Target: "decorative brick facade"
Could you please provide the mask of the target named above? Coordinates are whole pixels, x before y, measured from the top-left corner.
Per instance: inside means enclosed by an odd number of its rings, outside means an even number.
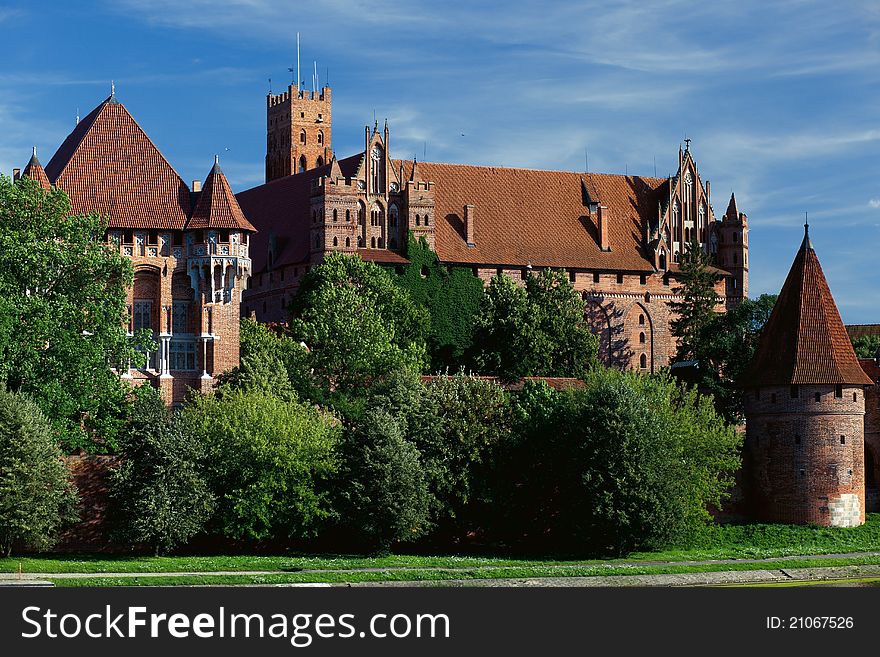
[[[251,270],[248,241],[255,230],[242,212],[216,159],[203,188],[196,182],[191,192],[125,108],[112,95],[76,125],[44,171],[34,153],[23,174],[40,181],[45,188],[52,184],[69,194],[73,212],[96,212],[109,217],[107,245],[131,261],[135,272],[134,285],[127,291],[128,331],[132,335],[139,329],[150,329],[159,346],[157,352],[149,354],[145,368],[124,370],[120,375],[139,385],[148,382],[161,390],[168,405],[181,402],[190,388],[206,391],[213,385],[215,376],[236,366],[239,361],[239,318],[241,294]]]
[[[702,180],[689,148],[679,149],[677,174],[666,178],[530,170],[392,160],[388,124],[365,129],[364,152],[338,161],[334,156],[322,166],[309,167],[295,175],[267,175],[268,183],[238,194],[238,202],[260,231],[253,243],[254,274],[243,296],[243,312],[261,321],[286,322],[287,307],[303,275],[330,251],[356,253],[365,259],[392,266],[406,264],[405,249],[408,232],[425,239],[444,264],[468,267],[485,282],[501,271],[520,281],[530,271],[549,267],[566,270],[576,290],[584,296],[585,314],[600,336],[602,357],[610,364],[651,372],[669,364],[677,348],[670,331],[669,302],[674,300],[681,254],[692,238],[714,255],[723,279],[718,285],[720,312],[744,299],[748,286],[747,221],[732,196],[726,214],[718,221],[710,204],[710,185]],[[300,112],[311,122],[320,101],[323,129],[330,130],[330,89],[323,88],[320,99],[305,97],[294,89],[268,99],[269,146],[267,163],[299,146],[278,133],[278,112]],[[315,125],[305,126],[307,145]]]

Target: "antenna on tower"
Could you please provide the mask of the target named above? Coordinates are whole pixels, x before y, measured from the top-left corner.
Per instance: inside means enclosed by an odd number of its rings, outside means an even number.
[[[656,155],[654,155],[653,160],[654,175],[655,179],[657,177],[656,160]]]
[[[587,148],[585,146],[584,150],[585,160],[585,173],[589,173],[588,152]]]
[[[314,93],[317,89],[318,80],[317,67],[316,61],[314,61],[313,82],[313,91]]]
[[[427,142],[425,139],[423,147],[423,162],[426,161],[426,154],[427,146]]]
[[[268,92],[270,96],[272,93],[272,80],[270,76],[268,79]]]
[[[297,72],[296,85],[298,89],[300,85],[302,80],[301,78],[300,61],[300,34],[301,33],[297,32],[297,57],[296,74]]]

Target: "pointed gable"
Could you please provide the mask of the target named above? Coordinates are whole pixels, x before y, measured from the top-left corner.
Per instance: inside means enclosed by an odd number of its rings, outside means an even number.
[[[726,211],[725,216],[730,219],[736,219],[739,217],[739,213],[734,193],[731,193],[731,197]]]
[[[43,189],[47,190],[51,189],[51,185],[45,171],[37,157],[36,151],[36,147],[34,147],[32,156],[25,168],[22,175],[38,182]]]
[[[812,245],[806,233],[804,239],[762,335],[757,349],[744,380],[746,386],[753,387],[765,385],[832,384],[871,385],[872,381],[865,374],[859,364]]]
[[[203,229],[208,228],[245,230],[255,232],[256,230],[247,219],[241,209],[216,158],[215,163],[206,180],[197,202],[191,218],[187,224],[186,229]]]
[[[48,179],[69,195],[73,212],[84,213],[95,212],[109,216],[109,227],[157,229],[183,229],[190,210],[190,196],[187,186],[147,136],[124,106],[111,96],[85,117],[63,143],[46,167]]]

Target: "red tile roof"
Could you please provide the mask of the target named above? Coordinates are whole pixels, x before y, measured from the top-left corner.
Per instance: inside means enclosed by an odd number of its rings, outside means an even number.
[[[191,208],[189,189],[125,108],[112,95],[80,121],[55,154],[45,170],[50,181],[69,195],[73,212],[96,212],[108,215],[111,227],[132,228],[183,229]]]
[[[857,324],[853,325],[846,325],[846,330],[850,338],[854,340],[858,338],[880,336],[880,324]]]
[[[25,168],[22,175],[38,182],[43,189],[47,190],[51,189],[51,185],[44,169],[37,158],[36,151],[36,147],[34,147],[32,156]]]
[[[758,347],[744,379],[745,386],[805,384],[840,384],[869,385],[874,384],[860,366],[809,238],[806,234],[761,337]]]
[[[642,251],[646,225],[657,220],[659,189],[667,180],[658,178],[431,163],[419,162],[418,167],[421,178],[434,183],[436,250],[441,260],[447,262],[522,266],[526,265],[651,272],[653,268]],[[610,252],[600,250],[595,219],[590,217],[587,197],[608,207]],[[475,205],[475,246],[468,247],[464,235],[464,205]]]
[[[395,251],[383,249],[359,248],[356,253],[364,260],[378,263],[395,264],[409,264],[410,261]]]
[[[283,177],[239,193],[236,197],[241,208],[259,232],[252,239],[250,252],[254,274],[265,270],[268,256],[268,240],[274,240],[273,267],[307,261],[310,251],[309,239],[310,227],[309,207],[313,179],[329,174],[332,162],[323,166],[290,176]],[[363,154],[358,154],[339,161],[343,176],[349,178],[355,176]]]
[[[186,229],[192,229],[217,228],[222,229],[237,229],[256,232],[256,230],[243,213],[217,160],[208,176],[199,197],[192,215],[187,224]]]

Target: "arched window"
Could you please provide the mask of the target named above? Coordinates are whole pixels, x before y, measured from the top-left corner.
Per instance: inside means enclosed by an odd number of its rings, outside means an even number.
[[[361,226],[365,226],[365,206],[363,202],[359,202],[358,209],[358,221]]]
[[[316,160],[316,167],[322,167],[324,163],[323,160],[322,156],[318,156]]]
[[[299,167],[298,172],[301,173],[305,171],[306,171],[307,165],[307,161],[305,155],[304,155],[300,157],[299,163]]]
[[[427,226],[429,225],[429,215],[426,214],[424,217],[424,225]]]
[[[324,142],[324,138],[323,131],[319,131],[317,135],[317,143],[322,146]]]
[[[644,332],[640,332],[639,337],[639,341],[641,344],[645,344],[646,342],[646,336]]]
[[[333,216],[333,222],[336,223],[337,223],[338,219],[338,216],[337,209],[333,209],[332,218]]]
[[[304,146],[307,142],[306,132],[303,128],[300,133],[300,143]]]
[[[389,226],[392,228],[396,228],[398,223],[398,210],[397,205],[393,204],[389,207]]]
[[[350,238],[348,237],[346,237],[345,244],[346,248],[350,248]]]
[[[673,229],[677,234],[679,223],[679,207],[677,201],[673,201],[672,216]]]
[[[377,144],[371,152],[371,192],[376,193],[384,192],[384,166],[382,149]]]
[[[351,214],[350,209],[346,209],[346,222],[349,223],[350,223],[351,219]]]
[[[416,225],[419,226],[421,225],[421,219],[420,215],[416,214]]]
[[[640,355],[640,368],[643,369],[647,369],[647,357],[644,353]]]
[[[645,318],[644,314],[640,314],[638,320],[639,325],[644,325],[645,323]]]
[[[357,240],[357,244],[358,248],[362,248],[363,246],[363,238],[362,236],[358,236]]]
[[[377,238],[373,237],[371,239],[371,248],[376,248],[376,239]]]
[[[333,241],[333,246],[336,247],[338,246],[338,238],[334,236]]]

